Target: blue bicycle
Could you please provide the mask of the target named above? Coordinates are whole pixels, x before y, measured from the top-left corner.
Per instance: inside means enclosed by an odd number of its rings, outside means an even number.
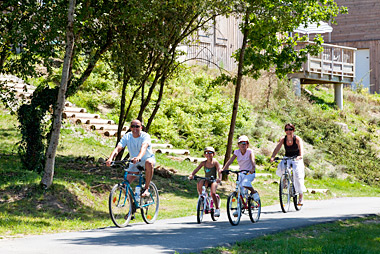
[[[135,219],[135,212],[140,208],[143,220],[148,224],[154,223],[157,218],[159,209],[159,197],[158,190],[155,184],[151,180],[148,190],[150,194],[145,197],[141,197],[141,189],[145,189],[145,178],[143,174],[144,168],[141,166],[137,166],[139,172],[131,172],[127,171],[129,167],[130,160],[116,161],[112,162],[111,166],[118,165],[124,169],[124,180],[120,183],[116,184],[112,189],[109,196],[109,211],[111,219],[116,226],[121,228],[127,226],[131,220]],[[136,187],[136,192],[134,192],[129,181],[127,179],[127,175],[130,175],[138,177],[138,183]]]

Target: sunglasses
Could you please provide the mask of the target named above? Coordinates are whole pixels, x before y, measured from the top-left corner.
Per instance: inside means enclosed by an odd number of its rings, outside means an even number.
[[[294,131],[294,129],[292,128],[286,128],[285,131]]]
[[[140,128],[142,126],[136,125],[131,125],[131,128]]]
[[[239,142],[238,144],[247,145],[249,143],[245,141],[241,141],[243,142]]]
[[[211,151],[208,151],[204,152],[204,154],[213,154],[215,153]]]

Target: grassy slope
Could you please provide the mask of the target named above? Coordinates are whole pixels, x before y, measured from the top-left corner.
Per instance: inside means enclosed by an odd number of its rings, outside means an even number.
[[[109,154],[112,149],[114,140],[104,139],[93,133],[86,133],[80,128],[68,125],[62,131],[61,141],[59,147],[53,187],[47,191],[39,188],[40,175],[21,169],[15,146],[20,137],[15,125],[16,119],[1,108],[0,127],[1,142],[0,149],[0,173],[2,177],[0,181],[0,236],[5,237],[29,234],[39,234],[70,230],[77,230],[101,227],[113,226],[108,214],[108,193],[111,187],[121,179],[122,173],[120,169],[108,168],[96,162],[96,158],[102,157]],[[197,197],[195,183],[186,181],[185,177],[195,168],[195,164],[185,161],[176,161],[158,153],[157,157],[158,165],[167,169],[174,169],[178,172],[170,178],[163,178],[155,175],[154,180],[160,190],[161,201],[159,219],[182,216],[194,215]],[[320,199],[344,196],[375,196],[380,194],[380,189],[372,187],[349,180],[329,179],[325,178],[321,180],[309,178],[305,181],[308,187],[327,188],[331,191],[326,194],[306,194],[306,199]],[[260,192],[264,205],[278,204],[277,193],[278,187],[277,178],[266,177],[255,180],[255,186]],[[228,181],[219,189],[223,200],[222,209],[225,208],[226,197],[233,186],[233,181]],[[141,216],[137,216],[136,221],[141,221]]]

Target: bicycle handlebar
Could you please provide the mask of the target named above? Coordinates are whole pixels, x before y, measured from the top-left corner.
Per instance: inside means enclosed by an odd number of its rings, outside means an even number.
[[[209,177],[202,177],[195,175],[193,176],[193,180],[199,179],[206,180],[211,182],[215,182],[216,180],[213,176]]]
[[[111,166],[115,166],[120,165],[124,168],[128,168],[129,163],[130,163],[134,160],[130,159],[124,159],[126,160],[117,161],[113,161],[111,162]],[[145,170],[145,168],[139,165],[138,164],[136,168],[141,172]]]
[[[275,157],[274,159],[275,161],[284,160],[297,160],[295,159],[299,156],[293,156],[289,157],[283,156],[285,157]]]
[[[227,173],[225,174],[233,173],[238,174],[241,173],[245,173],[246,174],[250,171],[246,171],[234,170],[225,170],[223,171],[221,172],[223,173]]]

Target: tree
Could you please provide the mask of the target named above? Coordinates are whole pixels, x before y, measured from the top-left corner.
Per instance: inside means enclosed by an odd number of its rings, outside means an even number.
[[[129,110],[134,100],[139,97],[141,101],[140,108],[137,119],[143,120],[145,115],[148,119],[146,126],[147,132],[159,108],[166,82],[178,66],[176,60],[179,53],[177,49],[180,44],[190,40],[194,33],[201,29],[205,29],[205,26],[217,16],[229,13],[230,9],[231,1],[226,1],[182,0],[178,1],[150,2],[147,10],[141,13],[139,24],[141,25],[138,30],[134,29],[123,28],[123,30],[129,32],[123,36],[124,41],[117,46],[117,50],[111,51],[117,56],[113,59],[118,59],[118,56],[122,56],[122,61],[117,60],[124,65],[123,72],[128,71],[123,76],[123,87],[121,101],[121,110],[119,120],[118,138],[117,141],[121,138],[121,130],[128,116]],[[135,89],[132,96],[129,101],[129,105],[125,106],[126,101],[125,96],[125,90],[128,82],[134,84]],[[158,90],[158,97],[151,112],[149,107],[153,94]],[[132,61],[125,62],[125,58],[132,56]]]
[[[313,40],[317,43],[313,45],[308,45],[303,49],[295,52],[294,48],[298,41],[303,41],[307,39],[306,37],[299,37],[298,34],[288,35],[302,24],[307,26],[310,22],[331,21],[338,13],[347,11],[344,7],[339,8],[333,0],[326,0],[322,1],[314,0],[306,0],[302,1],[296,0],[272,1],[247,0],[243,1],[239,1],[237,12],[243,15],[244,22],[241,25],[241,29],[247,42],[243,41],[242,46],[238,51],[235,58],[238,62],[238,74],[236,78],[229,78],[235,82],[235,100],[232,112],[231,123],[224,163],[230,158],[239,98],[241,82],[243,76],[248,75],[256,79],[259,78],[263,70],[269,71],[270,68],[275,68],[276,74],[280,77],[299,69],[301,65],[306,59],[308,53],[315,54],[321,51],[322,38],[318,36]]]
[[[1,48],[12,47],[1,67],[2,72],[16,74],[21,77],[36,76],[35,68],[37,64],[44,66],[51,75],[53,59],[61,57],[65,47],[65,39],[66,19],[63,13],[67,13],[67,1],[45,1],[32,0],[28,1],[7,1],[6,11],[1,14],[10,20],[17,19],[16,25],[8,26],[8,40],[1,41]],[[124,2],[116,1],[97,1],[80,1],[77,6],[74,30],[75,36],[75,44],[70,65],[69,81],[67,87],[66,97],[75,93],[89,76],[97,63],[114,42],[118,22],[113,22],[116,18],[121,19],[126,9]],[[58,82],[54,84],[41,84],[33,94],[30,104],[23,104],[18,111],[19,127],[23,138],[19,144],[19,153],[24,166],[29,170],[42,171],[46,156],[46,145],[50,139],[52,129],[48,130],[48,125],[44,124],[44,118],[49,112],[50,108],[54,108],[57,101],[59,86]],[[20,49],[16,50],[16,45],[20,45]]]
[[[72,57],[73,53],[74,43],[74,12],[76,0],[70,0],[68,10],[68,17],[66,36],[66,51],[63,66],[60,87],[58,93],[58,97],[55,110],[54,108],[53,120],[52,133],[48,149],[46,155],[46,161],[44,171],[44,175],[41,181],[41,183],[45,188],[49,188],[53,181],[55,160],[56,150],[58,145],[61,126],[62,117],[62,113],[65,105],[65,95],[69,78]]]

